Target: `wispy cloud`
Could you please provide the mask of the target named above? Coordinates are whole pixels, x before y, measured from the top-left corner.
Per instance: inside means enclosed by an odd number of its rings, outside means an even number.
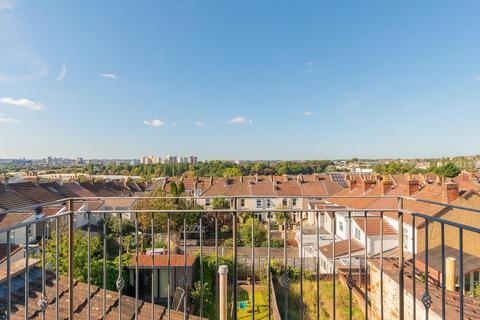
[[[474,80],[476,81],[480,81],[480,75],[479,75],[475,77]]]
[[[13,10],[15,8],[17,0],[0,0],[0,11],[5,10]]]
[[[147,120],[143,121],[144,124],[148,126],[160,128],[165,126],[165,123],[162,121],[158,119],[153,119],[155,120]]]
[[[254,121],[245,116],[238,116],[233,118],[227,123],[232,124],[242,125],[254,123],[252,122]]]
[[[315,74],[316,72],[315,66],[313,62],[311,61],[307,61],[309,62],[305,62],[304,65],[305,69],[305,73],[310,74]]]
[[[3,52],[2,54],[5,53],[7,57],[5,62],[15,66],[21,66],[29,69],[15,72],[0,72],[0,82],[10,82],[31,81],[40,79],[48,75],[49,69],[48,65],[41,57],[37,56],[32,52],[25,48],[9,48],[7,53]]]
[[[117,79],[117,76],[115,74],[107,73],[100,73],[99,76],[105,78],[109,79],[113,79],[113,80]]]
[[[9,118],[4,117],[1,113],[0,116],[0,123],[8,123],[17,122],[17,120],[16,120]]]
[[[307,111],[305,112],[304,112],[300,115],[307,117],[313,116],[314,114],[313,112]]]
[[[63,61],[62,66],[60,72],[56,78],[57,81],[61,81],[65,78],[67,70],[66,63],[64,62]]]
[[[30,100],[25,98],[15,99],[7,97],[2,97],[4,98],[0,98],[0,102],[5,104],[14,106],[27,108],[34,111],[38,111],[43,109],[44,108],[42,104]]]
[[[193,123],[195,124],[194,125],[198,127],[206,127],[206,124],[203,122],[197,121]]]

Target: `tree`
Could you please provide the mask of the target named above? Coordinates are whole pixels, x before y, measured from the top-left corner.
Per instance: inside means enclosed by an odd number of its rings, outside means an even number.
[[[434,169],[434,173],[445,177],[452,178],[458,176],[461,172],[459,168],[453,163],[451,162],[447,162],[445,165],[438,167]]]
[[[82,282],[88,282],[88,237],[78,230],[74,235],[73,245],[74,249],[74,278]],[[95,235],[90,238],[90,255],[91,277],[91,284],[98,286],[103,286],[103,246],[100,236]],[[59,274],[68,275],[68,252],[69,254],[68,235],[62,234],[59,240]],[[118,256],[113,259],[106,260],[106,265],[107,281],[106,286],[108,290],[117,290],[115,283],[118,277],[118,264],[119,260]],[[47,240],[45,253],[47,265],[54,266],[56,261],[55,257],[56,253],[56,234],[53,232],[51,240]],[[125,266],[129,264],[131,260],[131,256],[127,253],[122,255],[122,265]],[[128,280],[128,274],[125,272],[123,275],[126,284]]]
[[[242,171],[238,168],[236,167],[232,168],[229,168],[225,169],[223,175],[225,177],[229,177],[240,176],[242,175]]]
[[[276,221],[279,225],[284,226],[286,221],[287,227],[288,229],[292,221],[292,219],[291,212],[284,211],[280,211],[278,212],[274,212],[274,217]],[[278,208],[281,209],[286,209],[286,208],[282,206]]]
[[[253,238],[253,243],[255,247],[259,247],[263,245],[267,239],[267,231],[264,226],[259,223],[257,219],[254,219]],[[252,218],[249,218],[241,227],[239,231],[240,239],[243,246],[248,246],[248,247],[252,246]]]

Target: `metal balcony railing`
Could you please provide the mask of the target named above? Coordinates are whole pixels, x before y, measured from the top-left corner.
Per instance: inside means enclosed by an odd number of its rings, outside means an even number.
[[[396,208],[357,209],[327,206],[323,208],[269,208],[239,209],[239,198],[229,198],[230,208],[222,209],[200,208],[203,198],[169,197],[135,197],[152,205],[148,208],[108,209],[89,209],[89,202],[105,200],[99,197],[87,198],[71,198],[35,206],[3,211],[7,215],[35,212],[35,217],[0,229],[0,239],[5,239],[6,257],[0,269],[0,317],[8,319],[110,319],[187,319],[219,317],[219,266],[230,256],[228,298],[229,318],[238,320],[246,305],[251,312],[241,318],[288,319],[293,309],[299,319],[342,318],[360,318],[353,310],[359,308],[363,318],[391,319],[392,313],[385,314],[386,303],[391,304],[394,298],[398,319],[428,319],[434,305],[442,319],[479,315],[478,304],[464,293],[464,232],[480,235],[480,229],[420,212],[404,209],[405,200],[478,214],[480,210],[432,201],[403,197],[382,197],[396,201]],[[447,293],[445,237],[452,237],[451,228],[458,237],[458,290]],[[436,279],[429,263],[429,228],[433,225],[440,226],[440,266]],[[345,286],[348,293],[347,314],[339,315],[338,286]],[[156,209],[160,200],[181,201],[189,204],[189,209]],[[265,247],[257,247],[256,231],[259,227],[266,230]],[[385,222],[388,218],[397,235],[384,234]],[[405,237],[404,217],[409,217],[413,232]],[[351,226],[363,224],[363,237],[358,238]],[[213,266],[207,263],[207,256],[214,262],[214,280],[204,268]],[[417,239],[425,239],[421,262],[417,248]],[[86,247],[76,244],[77,229],[84,236]],[[52,215],[40,215],[48,207],[59,211]],[[305,294],[314,297],[314,306],[306,305]],[[368,228],[379,225],[379,233],[369,235]],[[79,261],[80,250],[86,250],[86,261]],[[299,200],[320,201],[322,197],[304,197]],[[299,287],[298,296],[291,296],[292,286]],[[419,218],[423,223],[423,235],[416,226]],[[266,299],[259,302],[257,293],[266,293]],[[231,235],[229,246],[220,235]],[[167,242],[159,250],[156,240]],[[346,197],[329,196],[329,202]],[[95,243],[92,249],[92,234],[99,237]],[[134,230],[124,231],[127,221]],[[126,253],[131,256],[128,263],[122,258]],[[115,222],[115,228],[106,224],[107,220]],[[391,281],[385,282],[387,276],[397,284],[392,287]],[[102,257],[98,262],[91,259],[96,255]],[[411,250],[404,249],[409,245],[404,241],[411,241]],[[315,287],[305,289],[307,281]],[[205,284],[213,280],[214,289]],[[266,311],[260,316],[257,311],[262,308]],[[86,274],[79,274],[79,268],[86,270]],[[339,228],[340,219],[347,224]],[[117,258],[112,253],[112,246],[117,252]],[[240,235],[245,243],[239,246]],[[447,225],[451,233],[444,233]],[[296,223],[293,218],[301,215]],[[378,268],[378,274],[371,269]]]

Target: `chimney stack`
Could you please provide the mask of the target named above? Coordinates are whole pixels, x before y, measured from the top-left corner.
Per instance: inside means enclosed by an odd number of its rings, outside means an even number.
[[[352,190],[356,188],[357,186],[357,181],[355,179],[352,179],[348,180],[350,190]]]
[[[382,182],[381,180],[382,186],[382,195],[384,196],[388,193],[393,189],[393,182],[390,180],[383,180]]]
[[[363,185],[363,190],[364,194],[366,192],[375,185],[375,180],[365,179],[363,182],[362,187]]]
[[[409,180],[408,183],[408,196],[411,196],[416,193],[420,190],[420,185],[418,180]]]
[[[443,184],[445,192],[446,199],[445,199],[447,203],[450,203],[456,200],[459,196],[459,187],[457,183],[452,182],[448,182],[448,183]]]

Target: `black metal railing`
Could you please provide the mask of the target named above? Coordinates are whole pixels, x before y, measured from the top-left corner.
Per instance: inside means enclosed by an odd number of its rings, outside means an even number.
[[[479,236],[479,228],[420,212],[413,212],[403,208],[406,200],[479,214],[480,210],[433,201],[403,197],[368,197],[397,199],[397,208],[359,209],[329,206],[325,208],[261,208],[239,209],[238,198],[230,198],[231,208],[217,209],[200,208],[203,198],[137,197],[136,200],[181,199],[192,204],[189,209],[158,209],[154,206],[146,209],[131,208],[118,210],[89,209],[89,202],[105,200],[100,197],[74,198],[0,212],[9,215],[30,212],[36,217],[0,229],[0,236],[5,235],[6,251],[3,276],[0,282],[0,304],[3,308],[1,316],[7,319],[25,318],[60,319],[89,318],[106,318],[165,319],[219,317],[219,281],[217,271],[214,276],[214,290],[205,285],[205,250],[211,251],[216,271],[221,262],[219,239],[222,217],[228,217],[231,222],[231,247],[230,318],[236,320],[238,313],[242,311],[238,285],[239,277],[246,275],[251,297],[251,319],[260,318],[255,311],[259,305],[255,295],[259,287],[256,280],[263,271],[266,277],[267,305],[266,317],[270,319],[280,313],[286,320],[292,310],[302,318],[323,318],[322,310],[332,319],[347,317],[353,319],[355,304],[363,311],[363,317],[391,318],[392,314],[385,315],[385,263],[393,264],[398,298],[398,318],[428,318],[435,302],[441,319],[464,318],[466,301],[464,290],[464,253],[463,242],[465,230]],[[445,239],[445,225],[458,231],[458,292],[446,292]],[[432,223],[440,225],[441,249],[441,281],[434,284],[429,278],[429,227]],[[161,232],[157,229],[162,229],[166,245],[166,272],[166,302],[156,298],[159,282],[156,276],[156,238]],[[300,263],[299,270],[289,262],[290,216],[296,213],[303,215],[296,226],[299,230],[298,242]],[[87,274],[78,276],[76,269],[75,233],[83,228],[87,238],[86,253]],[[194,250],[187,244],[192,224],[198,227],[198,250],[189,254],[197,255],[199,287],[193,287],[195,272],[189,269],[188,253]],[[394,256],[386,259],[384,227],[387,212],[390,220],[396,221],[397,247],[389,250]],[[283,259],[275,259],[279,268],[273,271],[272,246],[273,223],[284,226],[278,234],[283,234]],[[240,228],[242,233],[250,227],[250,264],[240,262],[238,244]],[[262,221],[267,233],[266,256],[255,244],[257,214],[266,215],[266,221]],[[342,277],[348,292],[348,315],[339,315],[337,309],[338,279]],[[144,237],[150,237],[151,253],[150,276],[146,275],[142,278],[140,271],[149,266],[139,266]],[[314,215],[315,240],[309,243],[313,250],[304,250],[305,227],[304,213]],[[308,315],[304,299],[304,283],[307,276],[315,283],[315,306]],[[117,225],[117,233],[113,242],[118,248],[118,261],[109,260],[108,246],[112,244],[112,239],[108,239],[107,219],[113,219]],[[379,221],[379,252],[369,253],[369,229],[373,218]],[[417,219],[422,219],[424,224],[424,267],[418,267],[418,240]],[[123,256],[126,252],[133,257],[133,290],[127,290]],[[352,223],[355,217],[363,220],[363,244],[352,236]],[[337,224],[338,217],[345,217],[348,224],[348,237],[338,240]],[[411,250],[406,260],[404,246],[404,226],[412,225]],[[326,220],[325,215],[330,218],[331,240],[320,239],[321,221]],[[11,247],[21,243],[24,249],[23,268],[14,260]],[[379,261],[379,283],[371,283],[370,263]],[[100,227],[101,248],[92,248],[92,227]],[[293,281],[299,282],[299,304],[291,300],[291,285]],[[175,257],[176,270],[172,265],[172,257],[178,244],[183,256],[183,267]],[[373,303],[369,285],[379,285],[379,303]],[[123,230],[127,213],[133,225],[133,232],[129,235]],[[322,288],[324,279],[331,282],[331,297],[326,297]],[[43,217],[39,212],[49,207],[58,208],[58,213]],[[101,251],[101,271],[98,263],[91,260],[93,251]],[[266,259],[266,270],[256,270],[256,259]],[[447,307],[447,298],[456,295],[458,306]],[[340,240],[348,242],[348,251],[337,252]],[[417,300],[423,304],[424,316],[417,315]],[[323,262],[330,263],[332,272],[321,272]],[[307,258],[314,258],[315,268],[305,268]],[[433,299],[431,292],[434,285],[439,291],[439,299]],[[353,251],[353,245],[363,246],[363,255]],[[32,241],[31,232],[34,228],[42,234]],[[419,280],[424,284],[420,299],[417,292]],[[151,286],[150,298],[144,289],[148,279]],[[213,224],[213,231],[206,235],[206,223]],[[23,296],[19,294],[19,281],[23,277]],[[328,197],[330,204],[339,199],[354,197]],[[172,249],[172,239],[184,237]],[[23,243],[15,234],[25,232]],[[213,248],[203,245],[206,240],[214,243]],[[272,297],[283,297],[278,303],[272,303]],[[327,300],[331,301],[330,310],[324,310]],[[181,270],[184,274],[180,281],[175,277]],[[412,221],[405,225],[403,219],[408,216]],[[312,202],[326,197],[309,197]],[[251,226],[246,225],[245,217],[250,218]],[[406,293],[412,297],[411,302],[405,300]],[[322,249],[331,250],[331,254],[322,253]],[[155,220],[162,216],[162,226]],[[53,237],[50,230],[53,223],[55,232]],[[406,277],[412,279],[406,288]],[[36,278],[39,261],[40,277]],[[96,285],[92,284],[92,276],[96,277]],[[305,258],[305,251],[314,256]],[[280,310],[273,310],[272,305],[279,306]],[[151,229],[144,228],[148,220]],[[214,307],[213,315],[206,312]],[[246,198],[273,198],[269,197],[241,197]],[[116,271],[112,265],[112,261],[116,262]],[[281,294],[276,294],[271,290],[279,290]],[[347,262],[340,266],[340,259]],[[118,273],[112,276],[112,268]],[[361,261],[357,266],[352,261]],[[209,296],[213,290],[213,301]],[[133,242],[136,248],[129,248]],[[359,279],[354,278],[358,271]],[[140,219],[144,226],[140,228]]]

